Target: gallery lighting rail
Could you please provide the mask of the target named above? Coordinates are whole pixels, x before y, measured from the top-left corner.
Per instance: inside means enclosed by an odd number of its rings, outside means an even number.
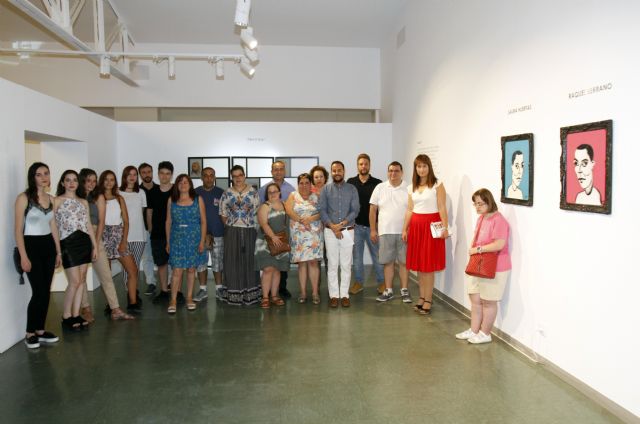
[[[232,62],[238,65],[243,72],[249,76],[253,75],[255,71],[250,62],[245,55],[237,54],[188,53],[149,53],[143,52],[89,51],[91,52],[67,50],[15,49],[0,48],[0,54],[7,55],[17,55],[21,57],[36,56],[59,56],[68,57],[79,56],[92,57],[100,60],[100,76],[103,78],[109,78],[111,71],[111,64],[117,62],[122,58],[131,58],[149,60],[157,64],[167,60],[169,79],[175,79],[175,60],[206,61],[215,66],[216,77],[220,78],[224,76],[224,69],[223,65],[224,61]]]

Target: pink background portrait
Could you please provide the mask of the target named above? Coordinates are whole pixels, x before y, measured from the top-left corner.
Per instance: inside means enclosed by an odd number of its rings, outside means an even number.
[[[593,169],[594,187],[600,192],[602,204],[606,199],[605,187],[606,169],[606,129],[599,129],[597,130],[573,133],[567,135],[566,180],[566,202],[575,204],[576,195],[583,190],[579,184],[576,176],[574,164],[574,156],[577,146],[584,144],[590,144],[594,151],[594,158],[595,164]]]

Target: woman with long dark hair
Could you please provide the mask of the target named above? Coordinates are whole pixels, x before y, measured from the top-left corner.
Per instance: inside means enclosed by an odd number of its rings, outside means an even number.
[[[88,326],[88,322],[79,315],[83,292],[82,285],[86,283],[86,276],[89,263],[97,258],[97,254],[95,238],[93,233],[90,229],[89,210],[88,202],[78,196],[78,173],[73,170],[66,170],[62,175],[58,184],[56,192],[57,196],[54,200],[54,214],[60,237],[60,242],[62,262],[68,282],[65,293],[62,324],[64,329],[71,330],[78,330]]]
[[[128,213],[125,201],[119,193],[116,176],[114,172],[110,170],[106,170],[101,173],[98,182],[98,198],[103,198],[106,204],[104,224],[104,228],[102,236],[108,260],[117,259],[129,276],[129,280],[127,284],[128,294],[128,302],[127,311],[131,313],[141,313],[142,303],[137,294],[137,290],[138,270],[134,259],[129,250],[127,241],[129,228],[129,222]]]
[[[29,168],[27,174],[28,188],[18,196],[15,203],[15,238],[21,260],[21,267],[27,274],[32,291],[32,295],[27,310],[27,322],[25,342],[28,348],[39,348],[41,343],[55,343],[60,339],[54,334],[44,330],[50,297],[50,288],[55,268],[61,265],[59,236],[55,221],[53,217],[53,197],[45,192],[50,185],[50,172],[48,166],[41,162],[35,162]]]
[[[172,268],[171,298],[167,312],[173,315],[176,311],[177,295],[181,288],[183,272],[187,269],[187,287],[186,306],[188,310],[192,311],[196,309],[196,304],[193,300],[193,289],[195,278],[196,268],[207,262],[208,257],[204,248],[206,234],[207,230],[205,208],[202,199],[197,195],[190,177],[184,173],[176,178],[168,205],[166,225],[167,242],[166,249],[169,256],[169,263]]]
[[[99,196],[96,189],[97,185],[97,175],[95,171],[91,169],[85,168],[79,172],[79,186],[82,190],[82,194],[87,200],[89,205],[90,219],[96,240],[97,248],[97,257],[93,264],[93,268],[98,278],[108,304],[105,313],[109,314],[112,320],[130,320],[135,318],[124,312],[119,305],[117,294],[113,280],[109,261],[104,246],[102,238],[106,211],[106,203],[103,197]],[[83,285],[83,291],[82,306],[81,310],[83,318],[89,319],[87,312],[90,311],[90,307],[86,285]]]
[[[420,314],[427,315],[431,313],[431,309],[435,272],[445,269],[445,238],[449,236],[448,231],[448,218],[446,206],[446,192],[443,184],[436,178],[430,158],[426,155],[420,154],[414,160],[412,183],[408,188],[408,206],[403,227],[402,239],[407,242],[406,269],[418,272],[420,299],[415,308]],[[431,223],[441,222],[444,230],[440,238],[433,238],[431,230]]]
[[[146,242],[145,235],[145,227],[143,215],[147,205],[146,195],[144,191],[140,189],[138,178],[138,171],[136,167],[131,165],[125,167],[122,173],[121,182],[119,189],[119,193],[125,201],[128,213],[128,220],[129,224],[127,242],[129,250],[133,256],[137,268],[140,269],[140,263],[145,247]],[[128,274],[125,269],[123,273],[125,284],[128,284]]]

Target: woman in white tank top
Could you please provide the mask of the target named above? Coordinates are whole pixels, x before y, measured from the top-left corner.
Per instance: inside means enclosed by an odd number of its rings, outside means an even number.
[[[131,165],[125,167],[122,173],[121,182],[119,189],[119,193],[125,201],[127,209],[129,221],[129,228],[127,240],[129,250],[133,256],[137,268],[140,269],[140,263],[145,248],[146,240],[145,232],[146,233],[143,217],[143,213],[147,206],[146,195],[144,191],[140,189],[138,179],[138,172],[136,167]],[[128,274],[125,269],[123,274],[125,285],[128,281]]]
[[[413,184],[408,187],[408,206],[405,218],[402,237],[407,243],[406,265],[408,270],[417,271],[420,291],[420,299],[415,308],[420,314],[427,315],[431,313],[432,298],[434,283],[434,272],[441,271],[445,269],[445,245],[444,241],[448,236],[448,217],[446,207],[446,192],[444,186],[435,176],[430,158],[426,155],[421,154],[414,159]],[[433,238],[430,224],[440,222],[444,228],[442,236],[438,238]]]
[[[137,313],[141,312],[142,302],[137,293],[137,285],[138,269],[128,247],[129,218],[126,203],[118,191],[117,181],[115,173],[109,169],[101,173],[98,183],[98,190],[99,196],[106,201],[106,208],[104,220],[104,229],[102,233],[102,237],[107,255],[109,259],[118,259],[122,266],[129,276],[127,284],[128,294],[128,304],[127,311],[131,313]]]
[[[46,189],[50,186],[50,172],[47,164],[36,162],[29,167],[27,174],[28,188],[17,197],[15,204],[15,238],[20,257],[21,268],[27,275],[32,291],[32,295],[27,308],[27,323],[25,339],[25,343],[29,349],[39,348],[41,343],[55,343],[60,339],[52,333],[44,330],[50,296],[50,288],[55,268],[61,265],[59,238],[55,220],[53,219],[53,197],[46,193]]]

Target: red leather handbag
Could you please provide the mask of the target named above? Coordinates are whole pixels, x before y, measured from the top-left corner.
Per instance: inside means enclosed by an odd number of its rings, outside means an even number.
[[[477,254],[470,255],[468,263],[465,272],[466,274],[477,277],[491,279],[495,278],[498,253],[496,252],[485,252]],[[472,245],[473,246],[477,240],[478,234],[482,224],[482,221],[478,226]]]

